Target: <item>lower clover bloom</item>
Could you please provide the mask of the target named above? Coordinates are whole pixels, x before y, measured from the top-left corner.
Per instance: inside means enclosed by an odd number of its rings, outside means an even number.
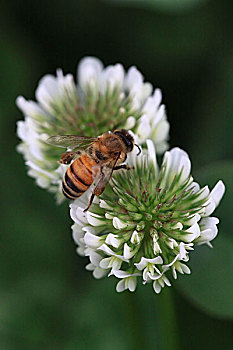
[[[57,199],[60,203],[64,198],[61,192],[61,180],[68,166],[57,164],[62,152],[61,149],[51,146],[45,142],[51,136],[60,134],[61,135],[98,136],[108,131],[112,131],[117,128],[130,129],[135,135],[136,143],[144,144],[147,138],[151,138],[156,146],[157,152],[162,153],[169,147],[167,143],[169,128],[164,105],[161,105],[162,95],[159,89],[153,90],[152,85],[144,80],[142,74],[133,66],[126,72],[121,64],[117,64],[104,68],[102,63],[99,59],[92,57],[86,57],[79,63],[77,73],[77,85],[72,74],[64,75],[61,70],[57,70],[57,76],[47,75],[42,78],[35,93],[37,102],[27,101],[23,96],[18,97],[16,103],[25,116],[25,120],[17,122],[17,133],[22,142],[18,145],[18,151],[23,154],[29,170],[28,174],[36,179],[37,185],[55,193]]]
[[[207,186],[202,188],[196,183],[190,173],[191,169],[191,163],[187,153],[177,147],[166,152],[160,168],[157,163],[155,151],[153,143],[148,139],[147,146],[138,157],[135,150],[128,157],[128,164],[135,167],[130,170],[115,171],[111,182],[99,199],[98,197],[88,212],[83,212],[88,199],[76,200],[70,205],[72,218],[74,222],[72,228],[74,238],[78,246],[78,252],[90,258],[90,264],[86,266],[88,270],[92,270],[95,277],[100,278],[106,275],[113,276],[121,280],[117,284],[116,290],[120,292],[126,289],[135,290],[138,278],[145,284],[152,283],[155,292],[159,293],[165,285],[171,286],[170,277],[176,279],[178,274],[190,274],[191,272],[187,264],[189,260],[189,253],[202,243],[211,246],[211,242],[216,236],[218,231],[217,226],[219,220],[211,216],[224,194],[225,188],[220,179],[211,192]]]

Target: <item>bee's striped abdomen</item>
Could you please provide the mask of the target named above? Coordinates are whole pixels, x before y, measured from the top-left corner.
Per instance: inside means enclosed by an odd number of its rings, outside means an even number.
[[[95,161],[86,155],[82,155],[82,156],[78,158],[71,164],[66,173],[63,179],[62,189],[65,196],[70,199],[74,199],[82,195],[90,186],[93,182],[95,176],[97,171],[92,168],[96,165]]]

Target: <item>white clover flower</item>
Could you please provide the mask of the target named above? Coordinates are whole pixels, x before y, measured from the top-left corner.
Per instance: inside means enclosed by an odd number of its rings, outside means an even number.
[[[95,204],[87,212],[83,212],[84,206],[77,200],[70,205],[71,211],[71,216],[75,223],[72,227],[75,241],[81,250],[81,254],[89,257],[92,265],[88,265],[88,269],[94,271],[94,276],[113,275],[119,279],[116,289],[119,292],[127,289],[134,291],[139,277],[143,284],[152,283],[155,292],[159,293],[165,285],[171,286],[170,277],[177,278],[177,273],[184,274],[192,273],[187,265],[189,258],[189,253],[202,243],[212,246],[210,242],[216,237],[218,231],[217,226],[219,220],[211,215],[219,203],[226,188],[220,179],[210,193],[208,186],[201,188],[193,179],[190,173],[191,169],[191,163],[187,153],[179,148],[175,148],[165,153],[161,166],[157,165],[154,143],[148,139],[146,148],[138,157],[135,150],[128,155],[128,165],[133,165],[135,169],[116,171],[110,184]],[[98,258],[93,259],[93,254],[97,254]]]
[[[61,202],[64,198],[61,191],[61,181],[68,166],[57,164],[62,150],[45,143],[49,137],[57,134],[70,135],[98,136],[107,131],[119,128],[130,129],[134,134],[137,143],[142,144],[150,137],[154,142],[157,152],[162,153],[169,147],[167,143],[169,128],[164,105],[161,105],[162,96],[161,91],[157,88],[152,95],[152,84],[144,82],[142,74],[133,66],[126,72],[121,64],[117,64],[104,68],[102,63],[99,59],[92,57],[86,57],[78,64],[77,85],[71,74],[64,75],[61,70],[57,70],[57,76],[47,75],[42,78],[35,93],[37,102],[26,100],[23,96],[18,97],[16,103],[25,116],[25,120],[17,122],[17,134],[22,141],[18,147],[18,151],[23,154],[28,168],[28,174],[35,179],[38,186],[45,188],[56,195],[57,201]]]

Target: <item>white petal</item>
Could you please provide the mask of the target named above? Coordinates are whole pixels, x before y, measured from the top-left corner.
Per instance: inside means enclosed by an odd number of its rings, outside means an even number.
[[[56,99],[58,96],[58,85],[55,77],[51,75],[45,75],[39,82],[38,89],[37,87],[36,94],[36,98],[40,103],[41,105],[47,109],[48,104],[52,99]]]
[[[171,283],[168,278],[164,275],[163,274],[163,279],[165,283],[167,286],[171,286]]]
[[[162,121],[166,121],[165,106],[163,105],[161,105],[158,109],[152,121],[152,127],[153,129],[158,128]],[[163,133],[163,131],[161,127],[160,131]],[[164,138],[159,139],[161,140]]]
[[[85,256],[85,250],[83,246],[79,246],[76,251],[77,251],[77,253],[81,256]]]
[[[82,229],[85,233],[90,233],[96,236],[99,232],[97,231],[99,231],[98,228],[91,226],[87,225],[89,226],[83,226]]]
[[[185,245],[182,241],[179,246],[179,248],[180,254],[179,252],[180,257],[179,257],[181,260],[186,257],[187,251],[186,253]]]
[[[119,270],[120,269],[122,264],[122,260],[119,259],[114,257],[113,259],[112,257],[111,265],[112,269],[117,270]]]
[[[54,109],[53,104],[62,99],[67,95],[67,90],[70,91],[75,92],[76,88],[73,80],[73,76],[70,74],[64,76],[61,70],[57,70],[57,78],[51,75],[47,75],[42,78],[39,83],[38,87],[36,91],[36,97],[37,99],[45,110],[53,114]]]
[[[127,226],[127,224],[116,217],[114,217],[113,220],[113,225],[116,229],[121,230],[122,228],[126,228]]]
[[[222,198],[225,191],[225,187],[224,183],[220,180],[218,182],[212,190],[210,194],[210,197],[214,200],[215,204],[215,207],[217,207],[219,203]]]
[[[22,141],[26,141],[26,131],[25,122],[23,121],[18,121],[17,124],[17,135]]]
[[[200,210],[200,215],[206,217],[212,214],[214,211],[216,207],[215,203],[212,197],[208,197],[210,198],[204,203],[204,207]]]
[[[138,136],[142,143],[143,140],[144,141],[150,137],[151,131],[151,127],[149,121],[146,116],[147,115],[143,115],[140,119],[138,123],[137,132],[136,132]]]
[[[209,193],[209,189],[208,186],[206,186],[202,188],[201,191],[199,195],[195,201],[199,201],[204,199],[208,197],[210,192]]]
[[[87,232],[84,237],[84,241],[87,245],[88,246],[91,248],[97,248],[102,245],[103,241],[101,238],[102,237],[95,236],[97,235],[92,234],[89,232]]]
[[[191,271],[187,265],[183,264],[178,261],[177,261],[174,266],[174,267],[179,273],[184,274],[184,273],[189,274],[191,273]]]
[[[123,278],[122,280],[121,280],[117,283],[116,290],[117,292],[121,292],[125,290],[126,289],[125,286],[125,282]]]
[[[112,209],[112,207],[107,204],[104,200],[100,199],[100,203],[99,206],[104,209]]]
[[[101,268],[105,269],[110,268],[110,265],[111,257],[107,257],[109,258],[105,258],[101,260],[99,265],[100,265]]]
[[[152,264],[163,264],[163,260],[161,256],[157,256],[157,257],[150,259],[146,259],[147,261],[148,262]]]
[[[208,229],[201,231],[201,233],[199,237],[195,240],[195,243],[206,243],[210,241],[215,238],[218,232],[217,227],[214,233],[213,230],[209,228],[210,229]]]
[[[91,271],[92,271],[96,268],[95,265],[94,265],[90,263],[86,265],[85,268],[86,270]]]
[[[104,252],[108,255],[116,257],[123,261],[127,261],[127,262],[129,261],[122,256],[117,254],[105,244],[102,245],[97,249],[102,251]]]
[[[26,163],[25,164],[40,174],[46,176],[44,177],[48,177],[48,179],[52,179],[56,180],[57,178],[56,174],[53,173],[55,172],[50,172],[43,169],[38,166],[38,165],[31,161],[26,161]]]
[[[38,120],[38,116],[43,117],[42,120],[51,119],[51,116],[42,109],[37,103],[33,101],[29,101],[25,100],[25,98],[21,96],[18,96],[16,100],[16,104],[19,109],[27,116],[31,117],[37,120]]]
[[[161,286],[163,288],[165,284],[163,277],[162,275],[162,277],[158,279],[158,282]]]
[[[107,274],[107,271],[106,270],[99,267],[96,267],[93,273],[93,276],[97,279],[99,279],[103,277]]]
[[[104,223],[103,217],[101,216],[88,211],[86,214],[86,218],[89,224],[93,226],[102,226]]]
[[[139,234],[135,229],[132,235],[130,240],[131,242],[131,243],[135,244],[139,244],[140,242]]]
[[[182,230],[183,226],[181,222],[178,222],[173,225],[175,226],[172,226],[172,229],[175,229]]]
[[[134,263],[134,264],[137,268],[138,270],[142,270],[146,267],[147,263],[146,259],[143,257],[142,257],[139,263]]]
[[[124,245],[124,250],[123,254],[124,258],[128,260],[129,259],[130,259],[135,255],[136,251],[137,250],[133,249],[131,251],[131,249],[126,242]]]
[[[177,255],[176,255],[174,259],[173,259],[171,263],[167,264],[162,266],[163,271],[169,270],[167,269],[172,266],[173,266],[178,259],[179,258],[179,254]]]
[[[149,96],[151,95],[153,88],[151,83],[147,82],[146,81],[143,85],[141,100],[141,104],[142,102],[143,104],[148,97]]]
[[[130,103],[131,110],[134,110],[132,111],[137,110],[135,111],[140,110],[141,106],[141,104],[139,98],[134,95],[132,96],[131,97],[131,105]]]
[[[163,154],[164,152],[168,150],[169,146],[168,142],[165,140],[161,142],[157,143],[156,144],[156,140],[154,140],[154,141],[156,145],[156,150],[158,154]]]
[[[195,193],[200,190],[200,185],[197,183],[193,181],[194,182],[191,182],[189,186],[188,185],[186,189],[187,191],[192,190],[193,193]]]
[[[154,281],[153,284],[153,288],[156,293],[159,294],[161,290],[161,285],[156,281]]]
[[[137,90],[137,88],[141,88],[142,86],[143,81],[143,77],[141,73],[138,71],[136,67],[132,66],[129,70],[126,77],[125,82],[126,86],[124,86],[130,90]]]
[[[159,123],[155,128],[152,124],[152,130],[151,137],[154,141],[156,144],[156,145],[163,142],[163,141],[168,139],[169,129],[170,129],[170,125],[167,120],[164,119],[159,122]]]
[[[104,93],[106,92],[107,88],[111,90],[112,92],[115,87],[119,87],[120,90],[122,90],[124,79],[124,70],[122,65],[121,64],[117,64],[113,66],[109,66],[103,70],[101,77],[101,92]]]
[[[90,261],[93,265],[98,266],[99,266],[101,259],[102,261],[102,256],[96,252],[92,250],[90,250],[88,254],[89,255]]]
[[[82,229],[82,226],[79,225],[75,223],[71,226],[72,230],[72,236],[76,244],[81,245],[79,244],[84,244],[84,239],[83,241],[84,233]]]
[[[136,122],[136,120],[133,116],[129,116],[126,121],[124,128],[127,130],[131,129],[135,126]]]
[[[198,224],[199,223],[195,223],[195,224],[190,227],[190,228],[185,231],[190,233],[191,234],[182,235],[182,237],[183,241],[188,242],[188,243],[193,241],[195,239],[200,236],[200,228]]]
[[[85,213],[83,212],[82,208],[76,206],[75,203],[71,203],[70,206],[70,215],[73,221],[80,225],[84,225],[88,223],[86,217]]]
[[[156,157],[156,151],[154,145],[154,144],[151,140],[147,140],[146,142],[148,151],[148,158],[149,160],[153,165],[157,175],[158,172],[158,167]]]
[[[92,86],[97,87],[99,83],[101,74],[103,70],[103,66],[102,62],[98,59],[94,57],[85,57],[85,58],[81,60],[78,66],[78,83],[82,89],[85,89],[87,85],[91,85]]]
[[[135,277],[131,277],[129,278],[128,279],[128,287],[129,291],[133,292],[134,291],[136,287],[137,279]]]
[[[133,276],[140,276],[140,273],[134,273],[132,274],[127,271],[119,270],[112,270],[111,275],[113,275],[118,278],[125,278]]]
[[[160,89],[158,88],[156,89],[155,90],[153,96],[154,101],[154,105],[158,107],[160,104],[162,100],[162,93]]]
[[[115,217],[114,216],[108,213],[105,213],[105,218],[111,220]]]
[[[193,215],[188,219],[190,220],[185,221],[185,225],[191,226],[198,222],[200,220],[201,216],[197,213]]]
[[[172,274],[174,279],[177,279],[177,273],[175,267],[176,266],[172,266]]]
[[[163,163],[164,167],[166,163],[165,179],[161,182],[165,185],[165,182],[168,187],[172,182],[173,181],[175,176],[181,173],[181,175],[178,186],[179,185],[180,185],[187,180],[187,179],[190,174],[191,167],[191,163],[188,156],[186,152],[176,147],[171,150],[166,152],[164,158]]]
[[[127,243],[125,243],[124,246],[124,250],[123,255],[125,259],[129,259],[134,255],[131,250]]]
[[[116,256],[115,252],[105,244],[102,244],[98,249],[106,253],[106,254],[112,256],[110,255]]]
[[[153,120],[155,118],[157,110],[158,110],[159,105],[161,102],[162,98],[162,94],[160,89],[156,89],[153,96],[148,97],[142,109],[142,112],[148,115],[150,119],[151,120]]]
[[[175,239],[167,238],[165,241],[165,242],[170,248],[171,249],[175,249],[173,248],[178,246],[178,244]]]
[[[206,218],[202,218],[202,220],[200,222],[201,227],[206,229],[207,228],[212,227],[218,224],[219,223],[219,219],[215,217],[210,217]]]
[[[180,265],[182,265],[182,269],[183,273],[187,274],[191,274],[191,270],[190,269],[187,265],[183,264]]]
[[[219,219],[214,217],[206,217],[208,218],[203,218],[200,222],[201,229],[201,233],[199,237],[195,240],[195,243],[202,244],[206,243],[206,244],[213,240],[217,235],[218,231],[217,224],[219,223]]]
[[[138,270],[143,270],[145,266],[149,263],[152,264],[162,264],[163,262],[163,261],[162,257],[159,256],[151,259],[150,259],[142,257],[139,263],[135,263],[134,265],[136,266]]]
[[[136,67],[131,67],[128,72],[125,79],[125,84],[124,88],[128,91],[129,91],[129,94],[133,101],[132,100],[133,106],[136,110],[137,109],[141,108],[141,106],[145,101],[152,91],[152,85],[149,83],[143,83],[143,78],[142,74],[138,71]]]
[[[111,233],[109,233],[106,238],[105,241],[106,243],[111,245],[116,248],[119,248],[120,244],[121,246],[122,241],[118,236]]]

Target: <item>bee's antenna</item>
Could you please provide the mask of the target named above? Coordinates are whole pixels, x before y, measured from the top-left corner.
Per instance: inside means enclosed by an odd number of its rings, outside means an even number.
[[[139,152],[137,153],[137,157],[141,152],[141,148],[136,144],[134,145],[138,148]]]

